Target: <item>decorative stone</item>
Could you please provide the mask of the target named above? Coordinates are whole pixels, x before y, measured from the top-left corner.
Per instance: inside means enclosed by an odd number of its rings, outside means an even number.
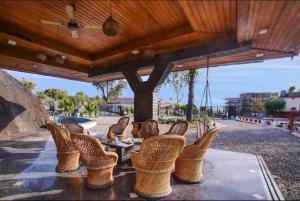
[[[11,76],[3,70],[0,70],[0,138],[7,136],[13,136],[20,132],[25,132],[29,134],[38,128],[39,128],[45,124],[45,120],[50,119],[46,112],[39,99],[29,90],[18,81],[18,80]]]

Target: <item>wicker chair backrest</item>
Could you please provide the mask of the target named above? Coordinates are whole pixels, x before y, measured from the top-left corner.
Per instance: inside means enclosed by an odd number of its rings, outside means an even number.
[[[198,138],[202,137],[205,131],[205,127],[204,123],[200,122],[201,121],[196,121],[197,127],[197,136]]]
[[[49,130],[52,136],[56,146],[58,154],[63,153],[65,153],[76,152],[77,150],[72,141],[71,140],[69,132],[64,128],[61,128],[52,122],[48,122],[47,127]]]
[[[77,121],[73,118],[65,118],[61,120],[61,122],[62,126],[66,128],[70,133],[83,133],[83,129],[82,127],[78,125]]]
[[[129,117],[124,117],[120,118],[118,122],[117,127],[116,127],[114,132],[117,134],[122,134],[124,130],[127,126],[129,123],[129,119],[130,121]]]
[[[152,137],[148,139],[147,139],[141,144],[140,155],[144,160],[149,161],[169,161],[174,160],[178,157],[182,150],[184,145],[185,145],[185,139],[183,136],[173,135],[161,135],[159,136]]]
[[[139,137],[146,139],[150,137],[159,135],[158,122],[155,120],[147,120],[145,121],[140,123]]]
[[[93,137],[88,135],[72,134],[71,133],[71,138],[79,152],[82,159],[85,165],[89,167],[100,167],[105,166],[114,162],[115,161],[109,161],[113,159],[108,157],[107,158],[106,153],[104,148],[99,140]]]
[[[183,136],[186,132],[188,128],[188,122],[184,120],[179,120],[175,122],[171,127],[167,134],[170,135],[181,135]]]

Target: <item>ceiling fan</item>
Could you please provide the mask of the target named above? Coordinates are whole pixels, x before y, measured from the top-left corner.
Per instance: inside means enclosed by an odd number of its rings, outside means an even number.
[[[75,7],[72,5],[66,5],[65,7],[66,13],[69,19],[68,23],[66,24],[65,24],[58,22],[45,20],[41,19],[40,21],[42,24],[49,25],[66,27],[70,30],[72,38],[78,38],[78,29],[80,28],[87,29],[91,29],[95,30],[102,31],[102,26],[100,25],[86,25],[78,24],[75,20]]]

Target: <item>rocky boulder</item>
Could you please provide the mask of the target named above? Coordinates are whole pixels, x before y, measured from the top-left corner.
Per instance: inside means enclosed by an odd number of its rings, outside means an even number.
[[[39,128],[45,124],[45,120],[50,119],[46,112],[39,99],[29,90],[21,84],[18,80],[11,76],[3,70],[0,69],[0,138],[5,137],[17,135],[17,133],[24,132],[29,133],[34,131]]]

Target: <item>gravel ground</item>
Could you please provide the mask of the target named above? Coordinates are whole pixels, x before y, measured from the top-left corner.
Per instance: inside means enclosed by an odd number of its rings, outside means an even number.
[[[249,153],[262,156],[277,183],[285,198],[289,200],[293,199],[296,200],[300,200],[300,138],[289,134],[285,131],[277,128],[275,128],[228,120],[219,120],[219,122],[228,126],[226,128],[222,128],[219,137],[214,142],[212,148],[240,152]]]

